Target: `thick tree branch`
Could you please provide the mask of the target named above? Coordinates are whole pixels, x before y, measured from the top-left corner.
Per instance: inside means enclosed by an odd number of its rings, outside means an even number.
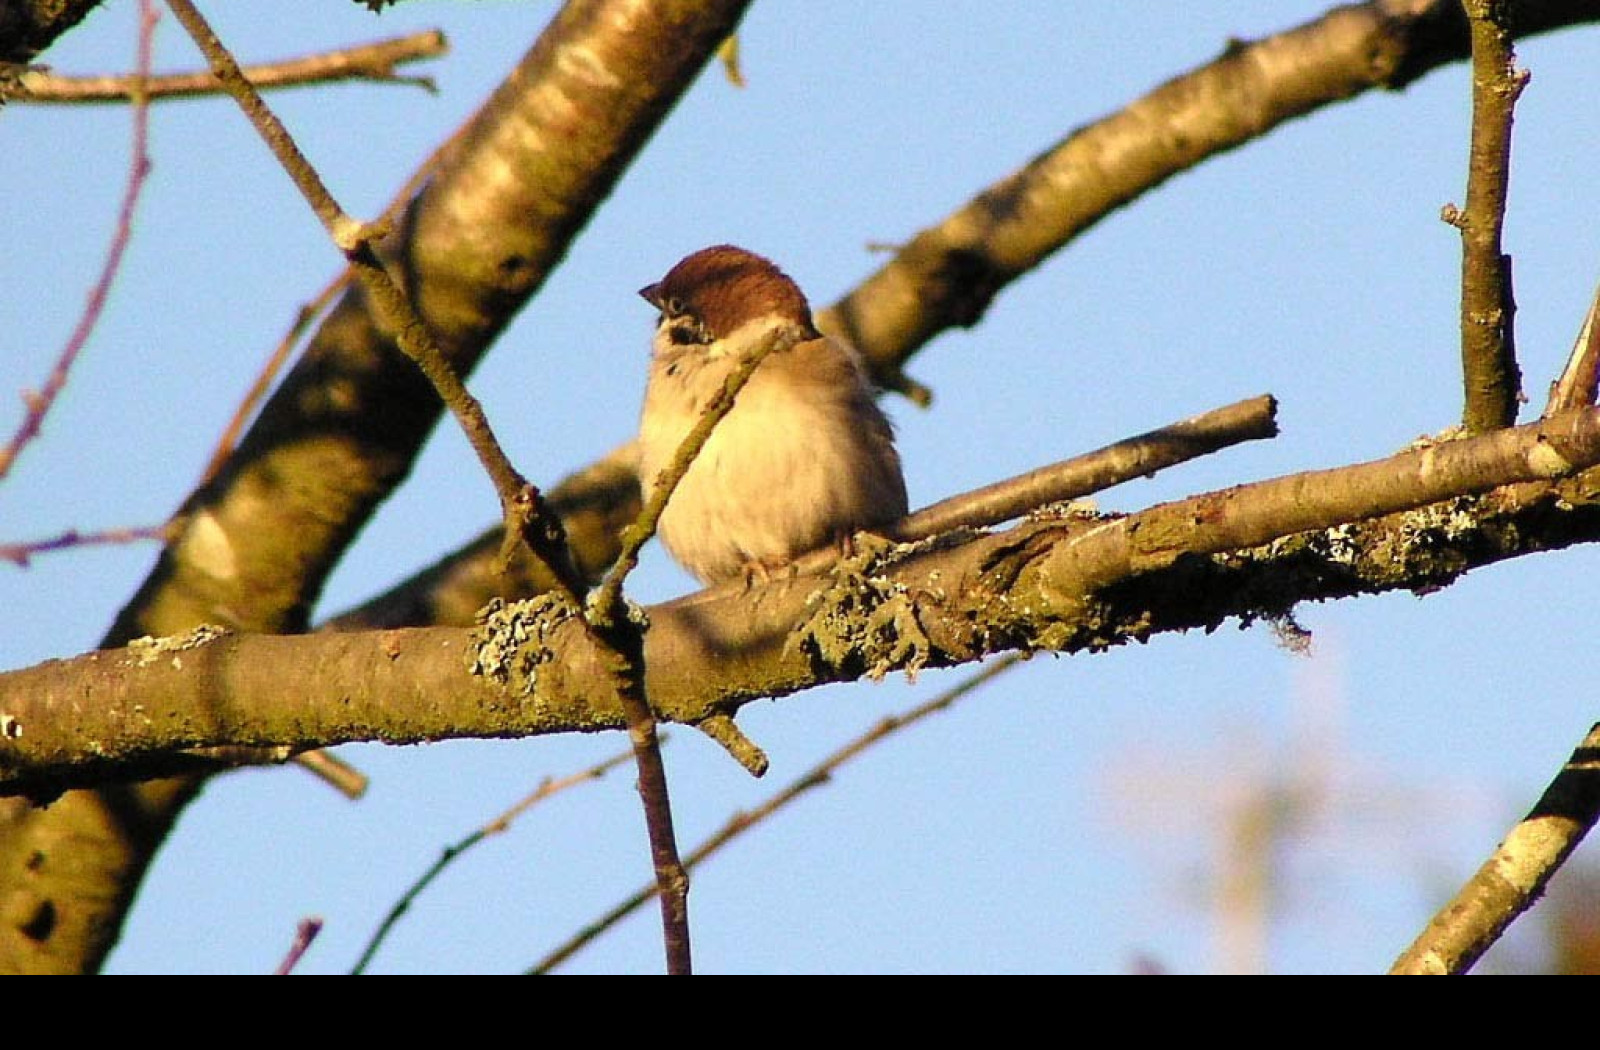
[[[1474,566],[1554,545],[1600,538],[1600,409],[1536,424],[1448,442],[1365,464],[1289,476],[1181,500],[1125,517],[1048,517],[960,542],[927,542],[845,563],[829,574],[776,581],[749,593],[706,592],[650,609],[644,656],[647,690],[658,716],[691,724],[756,698],[788,694],[826,682],[967,662],[1008,649],[1095,650],[1158,633],[1283,612],[1299,601],[1398,588],[1432,589]],[[621,728],[626,722],[607,654],[582,623],[517,609],[515,637],[535,639],[519,649],[491,630],[446,628],[283,637],[219,634],[167,639],[0,675],[1,786],[40,794],[87,782],[164,772],[174,750],[227,744],[302,749],[359,740],[410,742],[460,736],[508,736]]]
[[[1465,973],[1517,917],[1537,902],[1550,878],[1600,818],[1600,726],[1594,725],[1524,820],[1514,827],[1488,860],[1435,917],[1414,943],[1398,958],[1389,972],[1393,975],[1436,975]]]
[[[1438,66],[1467,57],[1470,46],[1458,0],[1380,0],[1338,7],[1303,26],[1252,42],[1230,42],[1220,58],[1165,83],[1120,111],[1077,130],[937,224],[919,232],[888,263],[818,318],[819,325],[857,345],[885,386],[908,392],[915,386],[900,371],[902,364],[929,340],[950,328],[975,325],[1000,290],[1106,216],[1182,171],[1264,135],[1285,122],[1376,88],[1401,88]],[[1600,17],[1600,1],[1519,3],[1516,32],[1524,36]]]

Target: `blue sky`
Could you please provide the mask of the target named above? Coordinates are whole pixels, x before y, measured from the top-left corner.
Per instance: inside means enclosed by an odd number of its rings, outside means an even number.
[[[1265,964],[1281,972],[1381,971],[1540,790],[1590,724],[1596,550],[1585,547],[1492,567],[1426,599],[1399,594],[1301,609],[1316,653],[1294,657],[1261,628],[1172,637],[1098,656],[1038,657],[947,713],[881,746],[696,873],[692,903],[697,964],[704,972],[1124,972],[1142,958],[1182,973],[1221,966],[1213,887],[1222,846],[1219,813],[1265,783],[1313,791],[1301,836],[1280,850]],[[1250,479],[1380,457],[1458,417],[1457,238],[1437,212],[1463,196],[1469,79],[1459,64],[1408,88],[1328,109],[1181,176],[1108,219],[1003,294],[979,327],[938,338],[909,367],[937,396],[929,411],[891,400],[914,504],[922,504],[1248,395],[1277,394],[1283,434],[1102,495],[1101,506],[1121,510]],[[823,305],[881,264],[868,245],[905,240],[1067,133],[1218,54],[1229,37],[1254,38],[1316,17],[1321,4],[797,3],[755,3],[741,33],[747,89],[704,75],[470,383],[524,474],[549,484],[631,436],[654,316],[633,292],[694,248],[729,240],[774,257]],[[151,129],[155,167],[113,300],[43,433],[0,488],[0,535],[6,540],[161,521],[187,494],[233,408],[296,311],[338,266],[320,227],[230,102],[207,100],[159,105]],[[549,777],[572,773],[626,746],[606,737],[346,750],[375,781],[368,799],[352,805],[296,770],[250,771],[212,781],[160,854],[109,968],[121,972],[264,972],[275,964],[304,914],[328,921],[301,969],[341,972],[399,891],[442,849]],[[271,100],[348,211],[372,214],[517,60],[551,10],[549,4],[403,4],[387,12],[302,1],[210,6],[217,29],[244,59],[260,61],[440,25],[453,51],[431,67],[441,93],[352,85],[276,94]],[[451,870],[403,923],[375,964],[376,971],[489,972],[520,969],[647,878],[647,854],[630,771],[548,801]],[[0,256],[0,386],[37,387],[77,316],[111,228],[128,161],[126,110],[10,107],[0,117],[8,251]],[[1518,53],[1534,77],[1519,106],[1506,245],[1516,255],[1521,365],[1535,406],[1567,353],[1600,270],[1600,229],[1592,222],[1600,32],[1588,28],[1525,42]],[[677,730],[666,753],[682,841],[691,844],[861,730],[961,679],[962,670],[751,704],[740,720],[774,760],[760,783],[691,731]],[[457,431],[442,426],[404,488],[380,511],[331,580],[320,611],[334,613],[455,547],[495,517],[494,495]],[[0,669],[91,649],[152,562],[152,547],[82,549],[0,569]],[[62,72],[102,72],[131,64],[133,5],[101,9],[44,57]],[[571,971],[654,972],[662,965],[656,916],[647,910],[573,961]],[[652,549],[633,587],[648,602],[689,590],[691,580]],[[170,15],[158,28],[158,67],[191,69],[199,59]]]

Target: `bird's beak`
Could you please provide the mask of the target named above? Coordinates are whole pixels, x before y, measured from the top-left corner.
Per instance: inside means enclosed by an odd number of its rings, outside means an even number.
[[[653,283],[644,287],[639,290],[638,294],[653,306],[660,308],[659,295],[659,291],[660,287],[659,283]]]

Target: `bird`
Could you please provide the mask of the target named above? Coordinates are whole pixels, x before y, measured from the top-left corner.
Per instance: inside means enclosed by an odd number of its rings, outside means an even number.
[[[857,531],[881,529],[906,515],[907,492],[891,423],[879,406],[858,354],[847,343],[824,336],[816,327],[806,297],[795,282],[766,257],[724,243],[692,252],[639,294],[659,311],[639,429],[641,486],[647,499],[716,391],[747,353],[771,337],[778,340],[741,390],[669,498],[659,520],[658,534],[674,559],[704,584],[765,580],[804,553],[833,542],[846,546]]]

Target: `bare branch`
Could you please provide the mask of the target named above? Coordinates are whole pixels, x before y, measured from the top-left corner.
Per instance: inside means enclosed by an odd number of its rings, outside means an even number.
[[[366,81],[412,85],[434,93],[436,86],[431,77],[403,75],[395,70],[400,65],[442,55],[449,49],[443,32],[434,30],[268,63],[243,66],[242,73],[260,91],[348,81]],[[4,101],[41,104],[125,102],[132,97],[137,76],[70,76],[28,71],[0,95]],[[210,70],[153,76],[148,79],[147,94],[152,101],[217,94],[224,89]]]
[[[202,486],[216,476],[234,451],[241,433],[258,406],[270,391],[282,367],[310,324],[324,311],[348,283],[350,272],[347,268],[333,279],[309,302],[301,306],[288,330],[269,356],[219,438],[215,449],[197,484]]]
[[[1510,162],[1511,131],[1515,101],[1528,80],[1527,71],[1515,69],[1510,20],[1512,5],[1499,0],[1463,0],[1471,28],[1472,53],[1473,111],[1466,206],[1462,212],[1447,206],[1443,217],[1460,229],[1463,247],[1461,309],[1462,356],[1465,391],[1464,423],[1470,433],[1478,433],[1515,423],[1520,393],[1520,372],[1515,358],[1514,325],[1515,306],[1509,256],[1502,253],[1502,235]]]
[[[1600,386],[1600,286],[1597,287],[1574,346],[1560,377],[1552,385],[1544,415],[1548,417],[1564,411],[1595,405]]]
[[[323,928],[323,919],[312,917],[303,920],[298,924],[294,941],[275,972],[278,975],[289,975]]]
[[[461,856],[487,838],[507,831],[513,821],[538,803],[568,788],[598,779],[633,756],[631,751],[614,756],[575,774],[553,780],[547,778],[531,793],[491,821],[442,851],[441,856],[410,886],[401,895],[374,932],[351,970],[352,975],[363,974],[390,931],[409,910],[412,904],[430,884]]]
[[[1600,818],[1600,724],[1594,725],[1526,817],[1514,827],[1493,854],[1430,923],[1413,944],[1392,964],[1391,975],[1465,974],[1516,918],[1538,901],[1548,881]]]
[[[34,555],[89,545],[130,543],[146,540],[165,540],[166,526],[147,526],[149,527],[115,528],[85,533],[74,530],[68,530],[59,535],[41,540],[7,543],[0,543],[0,560],[9,561],[25,569]]]
[[[691,851],[684,862],[691,870],[730,842],[788,805],[810,790],[831,782],[832,775],[849,761],[890,736],[944,710],[1024,659],[1021,655],[1012,654],[995,661],[951,688],[899,715],[886,718],[833,753],[752,811],[736,813],[716,832]],[[654,896],[657,888],[651,885],[641,888],[538,961],[527,972],[536,975],[547,974]]]
[[[132,98],[132,142],[130,170],[106,259],[90,293],[86,306],[41,391],[24,393],[26,410],[23,420],[7,445],[0,447],[0,480],[6,476],[22,448],[37,435],[46,414],[66,382],[72,365],[97,323],[131,237],[133,216],[143,186],[151,168],[148,152],[148,96],[136,88]],[[142,83],[150,68],[156,12],[148,2],[141,0],[135,80]]]
[[[1170,80],[1115,113],[1077,129],[941,221],[915,234],[884,266],[817,318],[818,326],[859,348],[883,386],[913,395],[919,387],[900,371],[907,359],[947,329],[975,325],[1003,287],[1035,267],[1105,217],[1179,173],[1265,135],[1286,122],[1377,88],[1400,89],[1437,67],[1468,56],[1468,42],[1458,0],[1373,0],[1340,6],[1298,27],[1254,41],[1231,41],[1217,59]],[[1530,34],[1600,18],[1600,8],[1591,0],[1519,4],[1518,34]]]
[[[757,698],[782,696],[826,682],[972,661],[1007,649],[1097,650],[1167,631],[1282,613],[1297,602],[1398,588],[1435,589],[1476,565],[1562,544],[1600,539],[1600,492],[1590,467],[1600,462],[1600,408],[1444,443],[1364,464],[1293,475],[1180,500],[1124,517],[1044,517],[957,543],[936,540],[891,551],[823,578],[782,579],[743,595],[710,591],[649,608],[642,660],[647,694],[657,717],[693,724]],[[11,728],[0,742],[0,792],[49,794],[62,788],[169,772],[177,749],[234,744],[297,750],[364,739],[403,743],[471,736],[510,736],[621,728],[628,724],[611,650],[595,640],[590,626],[573,616],[530,641],[537,670],[520,686],[464,671],[485,637],[475,630],[449,628],[275,637],[214,632],[163,639],[0,675],[0,714]],[[891,624],[884,634],[854,632],[865,621]],[[97,697],[92,709],[77,702],[87,690]]]
[[[896,540],[919,540],[959,527],[978,528],[993,526],[1035,510],[1047,504],[1080,498],[1244,441],[1276,437],[1276,401],[1268,394],[1196,416],[935,504],[914,513],[890,529]]]

